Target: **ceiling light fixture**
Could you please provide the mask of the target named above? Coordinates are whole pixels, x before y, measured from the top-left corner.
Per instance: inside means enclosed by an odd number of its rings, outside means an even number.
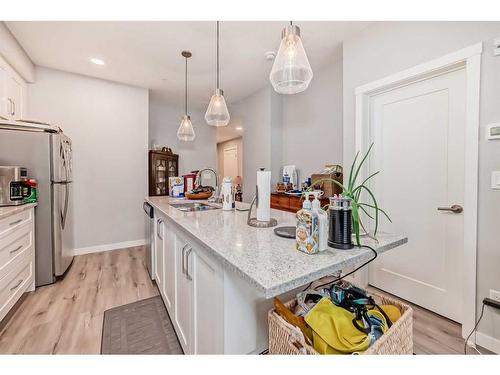
[[[105,65],[105,63],[102,59],[98,58],[90,58],[90,60],[93,64],[100,65]]]
[[[185,58],[185,113],[182,118],[181,123],[178,129],[177,134],[178,139],[182,141],[193,141],[195,138],[195,134],[191,119],[188,113],[187,101],[188,99],[187,89],[188,69],[187,71],[188,65],[188,58],[192,57],[192,53],[189,51],[182,51],[181,55]]]
[[[219,86],[219,20],[216,23],[216,36],[217,40],[216,45],[216,89],[214,95],[212,96],[205,115],[205,119],[208,125],[219,127],[228,125],[230,118],[225,99],[223,94],[223,90]]]
[[[240,131],[244,129],[241,127],[236,127],[236,130]]]
[[[278,53],[274,61],[272,69],[269,78],[272,85],[275,91],[281,94],[295,94],[306,90],[313,77],[313,73],[310,65],[300,37],[300,28],[291,22],[282,30],[282,38]]]

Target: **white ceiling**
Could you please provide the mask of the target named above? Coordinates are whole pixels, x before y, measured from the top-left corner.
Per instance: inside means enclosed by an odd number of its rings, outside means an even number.
[[[184,58],[179,54],[185,49],[192,51],[193,55],[189,62],[189,95],[190,107],[205,108],[215,85],[215,22],[203,21],[158,21],[154,22],[130,21],[84,21],[78,22],[16,21],[5,23],[33,61],[37,65],[148,88],[173,105],[182,105],[184,92]],[[286,21],[224,21],[220,26],[221,86],[229,103],[238,101],[268,84],[268,76],[273,62],[265,59],[265,51],[276,51],[279,46],[281,30],[286,25]],[[313,70],[318,69],[341,56],[341,41],[369,26],[370,22],[313,21],[297,22],[301,29],[303,42]],[[88,60],[95,56],[105,61],[105,66],[94,65]]]

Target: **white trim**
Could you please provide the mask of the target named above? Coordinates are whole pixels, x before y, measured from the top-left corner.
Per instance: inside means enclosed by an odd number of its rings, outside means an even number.
[[[113,250],[146,245],[146,239],[142,239],[140,240],[130,241],[115,243],[99,245],[74,249],[73,248],[72,255],[80,255],[108,251]]]
[[[500,340],[497,339],[493,337],[487,335],[481,332],[477,332],[476,335],[476,344],[497,354],[500,354]]]
[[[479,119],[480,67],[481,63],[482,43],[479,43],[450,54],[359,87],[355,89],[356,98],[355,141],[356,150],[365,151],[368,144],[369,114],[369,103],[370,97],[379,93],[453,71],[462,68],[466,68],[467,90],[466,98],[465,161],[465,189],[464,206],[468,208],[464,212],[464,238],[463,307],[462,336],[464,337],[471,331],[475,324],[476,314],[476,284],[477,230],[478,178]],[[360,285],[368,285],[368,270],[357,274],[355,278]],[[365,177],[368,171],[362,171]]]

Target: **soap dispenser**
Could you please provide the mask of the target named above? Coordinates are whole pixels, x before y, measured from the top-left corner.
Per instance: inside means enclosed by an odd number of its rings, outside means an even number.
[[[319,252],[319,235],[318,214],[312,211],[312,205],[309,199],[310,193],[304,193],[305,197],[302,208],[296,214],[297,221],[296,232],[296,249],[308,254],[314,254]]]
[[[318,197],[324,192],[320,191],[313,191],[314,199],[312,203],[312,211],[317,214],[318,218],[318,227],[319,243],[318,241],[319,251],[327,250],[328,246],[328,233],[329,229],[328,224],[328,214],[321,207],[321,203]]]

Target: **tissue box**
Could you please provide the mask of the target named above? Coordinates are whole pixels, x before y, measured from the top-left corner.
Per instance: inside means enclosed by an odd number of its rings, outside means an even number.
[[[184,179],[181,177],[169,177],[169,194],[171,197],[175,197],[179,198],[180,197],[184,197]]]

